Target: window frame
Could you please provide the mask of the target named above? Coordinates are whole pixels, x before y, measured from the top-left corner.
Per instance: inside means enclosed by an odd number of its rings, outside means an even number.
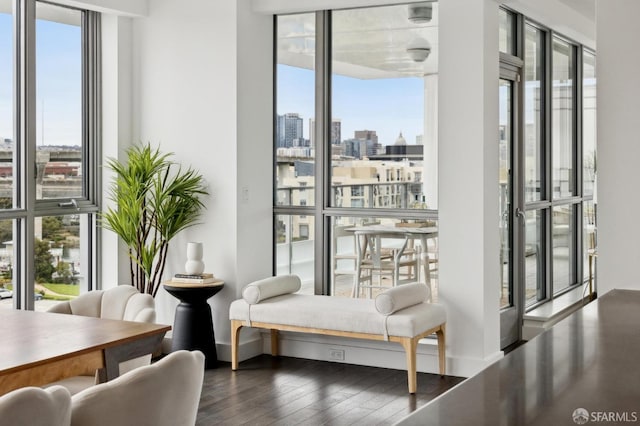
[[[584,195],[583,176],[583,98],[583,52],[587,51],[597,59],[596,52],[576,41],[502,5],[500,8],[515,14],[522,23],[517,29],[520,40],[524,40],[526,28],[530,26],[542,32],[542,55],[544,63],[542,68],[541,85],[541,128],[542,134],[540,170],[540,185],[541,195],[539,200],[525,201],[525,213],[539,212],[542,219],[542,231],[545,241],[542,253],[544,259],[541,274],[544,280],[543,287],[544,294],[535,302],[525,306],[525,312],[529,311],[585,284],[584,245],[584,229],[582,222],[584,204],[593,200],[593,195]],[[575,171],[574,193],[569,196],[559,197],[554,195],[553,188],[553,87],[553,42],[555,38],[567,44],[573,50],[572,73],[571,77],[574,81],[572,92],[572,142],[573,148],[572,166]],[[566,287],[554,291],[553,256],[553,209],[569,205],[574,212],[571,225],[574,232],[572,240],[575,251],[573,262],[570,266],[574,281]],[[524,44],[518,42],[517,57],[510,57],[501,51],[500,60],[514,65],[518,59],[525,61]],[[521,66],[526,67],[524,61]]]
[[[274,15],[273,41],[274,45],[273,77],[273,104],[274,128],[272,140],[274,156],[273,187],[274,194],[273,211],[274,246],[273,273],[277,273],[277,241],[278,216],[286,216],[305,215],[314,216],[315,228],[309,230],[314,239],[314,293],[328,295],[331,291],[331,261],[330,256],[332,221],[335,217],[368,217],[400,219],[438,220],[438,211],[433,209],[341,207],[331,205],[332,194],[331,177],[331,149],[332,119],[332,71],[331,67],[332,31],[331,19],[333,10],[315,11],[315,98],[314,135],[310,135],[315,142],[315,206],[277,205],[277,128],[278,113],[277,109],[278,83],[277,69],[278,61],[278,15]],[[385,5],[369,6],[376,7]]]
[[[14,219],[14,264],[12,281],[14,290],[13,308],[34,310],[34,298],[25,296],[35,293],[35,266],[34,261],[35,239],[35,219],[47,216],[61,216],[70,214],[87,215],[86,228],[87,241],[83,241],[87,251],[83,259],[83,273],[85,285],[80,291],[88,291],[99,287],[97,280],[100,265],[97,254],[99,235],[96,216],[100,209],[101,177],[99,170],[101,157],[101,13],[45,1],[31,0],[15,0],[13,13],[14,73],[14,95],[13,99],[14,117],[14,208],[0,211],[0,219]],[[82,196],[75,199],[73,204],[70,199],[54,199],[36,200],[36,71],[35,67],[36,51],[36,3],[75,10],[81,12],[81,86],[82,100],[81,119],[83,146],[82,159],[83,175]]]

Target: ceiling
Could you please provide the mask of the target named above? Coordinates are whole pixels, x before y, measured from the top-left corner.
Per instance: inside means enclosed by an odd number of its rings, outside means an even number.
[[[363,79],[399,77],[404,76],[421,76],[437,72],[438,27],[438,3],[427,2],[432,8],[432,20],[426,23],[414,23],[409,20],[409,6],[401,5],[342,10],[335,11],[332,15],[332,51],[333,59],[332,68],[334,73]],[[278,62],[304,68],[312,68],[315,54],[315,19],[313,13],[280,16],[278,22]],[[414,61],[408,48],[430,49],[430,55],[423,61]]]
[[[582,15],[594,21],[595,19],[595,4],[596,0],[558,0],[562,3],[570,7]]]
[[[337,10],[332,13],[332,53],[333,57],[332,70],[336,74],[363,79],[373,79],[418,76],[438,73],[438,2],[430,0],[421,4],[432,5],[432,20],[426,23],[417,24],[409,21],[409,5],[397,5]],[[296,67],[313,69],[315,53],[315,13],[302,13],[301,14],[283,15],[278,16],[278,62]],[[556,0],[591,21],[595,21],[595,0]],[[430,53],[426,60],[418,62],[412,59],[409,49],[414,47],[429,48]]]

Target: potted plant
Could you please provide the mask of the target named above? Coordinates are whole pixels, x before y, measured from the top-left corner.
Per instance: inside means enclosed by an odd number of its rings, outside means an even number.
[[[201,175],[191,168],[184,169],[170,159],[173,153],[163,153],[157,148],[152,148],[148,143],[144,145],[135,145],[126,151],[126,164],[114,159],[108,159],[107,165],[115,174],[109,189],[108,196],[115,204],[115,208],[109,207],[101,216],[101,226],[116,233],[127,244],[130,261],[131,284],[142,293],[148,293],[155,297],[160,286],[165,266],[170,240],[181,231],[198,223],[203,204],[201,198],[207,194],[204,180]]]

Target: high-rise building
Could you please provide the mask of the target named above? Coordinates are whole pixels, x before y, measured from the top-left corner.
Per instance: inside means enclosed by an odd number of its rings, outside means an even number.
[[[303,119],[296,113],[288,113],[286,114],[277,116],[276,131],[276,143],[277,147],[284,147],[288,148],[294,146],[294,139],[303,140]]]
[[[361,158],[365,155],[368,157],[378,154],[381,150],[381,146],[378,141],[378,137],[375,130],[361,130],[359,131],[354,131],[354,138],[360,141],[364,147],[360,149]]]
[[[331,130],[331,144],[334,145],[339,145],[341,142],[341,120],[339,119],[334,119],[333,121],[332,119]]]
[[[354,137],[355,139],[366,140],[370,140],[375,144],[379,143],[378,142],[378,137],[375,130],[362,130],[358,131],[354,131]]]
[[[361,158],[360,151],[360,141],[356,139],[348,139],[343,141],[344,149],[344,155],[350,157],[357,158]]]
[[[276,124],[276,147],[279,148],[284,148],[285,146],[285,136],[284,127],[285,129],[284,120],[284,115],[277,115]]]

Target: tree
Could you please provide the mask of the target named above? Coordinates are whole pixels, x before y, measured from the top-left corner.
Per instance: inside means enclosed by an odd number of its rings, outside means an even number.
[[[1,244],[8,241],[12,241],[13,239],[13,221],[8,219],[9,220],[0,220],[0,244]]]
[[[49,243],[35,238],[35,276],[36,282],[42,283],[51,281],[52,275],[55,270],[53,263],[54,258],[49,249]]]
[[[73,274],[69,264],[63,261],[59,261],[55,270],[55,278],[53,278],[53,282],[56,283],[72,284],[74,280],[73,279]]]
[[[46,216],[42,218],[42,233],[43,239],[47,240],[60,241],[63,237],[59,234],[63,228],[62,216]]]

